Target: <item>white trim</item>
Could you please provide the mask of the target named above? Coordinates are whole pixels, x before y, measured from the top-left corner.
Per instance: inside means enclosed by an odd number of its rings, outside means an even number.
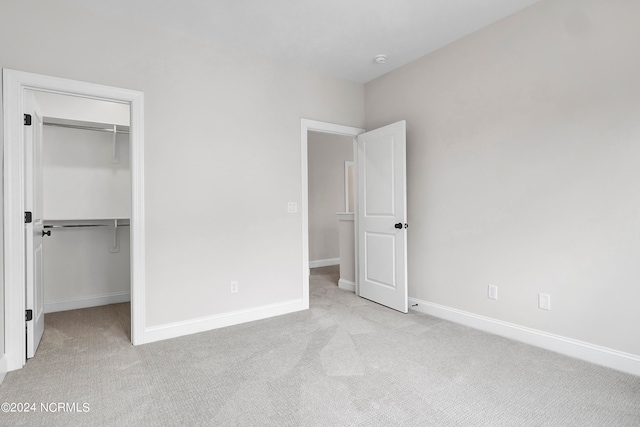
[[[308,190],[308,132],[312,131],[349,136],[354,137],[354,161],[355,163],[357,152],[357,146],[355,139],[358,135],[365,132],[364,129],[301,118],[301,183],[302,193],[301,197],[302,235],[302,271],[303,303],[307,309],[309,306],[309,245]],[[356,235],[355,249],[358,248]],[[353,209],[357,211],[357,202]],[[356,253],[356,269],[358,258]]]
[[[145,341],[149,343],[211,330],[245,323],[291,313],[307,309],[308,307],[302,299],[273,304],[211,316],[179,322],[172,323],[158,326],[150,327],[145,330]]]
[[[72,310],[99,306],[126,302],[130,301],[130,292],[119,292],[113,293],[75,298],[55,300],[44,303],[44,312],[49,313]]]
[[[333,259],[328,259],[309,261],[309,268],[315,268],[328,266],[339,265],[340,263],[340,258],[331,258]]]
[[[341,289],[348,291],[355,292],[355,282],[348,280],[340,278],[338,283],[338,287]]]
[[[635,375],[640,376],[640,356],[581,341],[510,323],[445,306],[420,300],[415,298],[409,298],[410,309],[491,333],[539,347],[565,355]]]
[[[145,269],[144,192],[144,96],[142,92],[36,74],[7,69],[3,69],[4,179],[4,239],[5,333],[5,349],[8,370],[20,369],[26,362],[24,329],[25,325],[24,310],[25,306],[24,219],[24,166],[23,133],[24,93],[27,89],[116,102],[130,105],[131,195],[131,217],[130,221],[131,239],[131,335],[133,344],[142,344],[145,324]]]
[[[353,142],[353,146],[354,176],[354,193],[353,197],[354,231],[354,268],[355,294],[359,296],[360,294],[358,273],[359,269],[359,233],[357,232],[359,228],[359,219],[357,214],[359,210],[358,182],[357,181],[358,172],[357,168],[358,156],[358,138],[354,136]]]

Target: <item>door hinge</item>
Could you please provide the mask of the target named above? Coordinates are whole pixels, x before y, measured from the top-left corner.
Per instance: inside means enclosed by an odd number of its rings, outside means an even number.
[[[24,125],[29,126],[31,126],[32,122],[32,116],[29,114],[24,114]]]
[[[32,223],[32,212],[26,210],[24,218],[25,219],[25,223]]]
[[[27,309],[25,313],[25,320],[27,321],[31,321],[33,318],[33,313],[31,309]]]

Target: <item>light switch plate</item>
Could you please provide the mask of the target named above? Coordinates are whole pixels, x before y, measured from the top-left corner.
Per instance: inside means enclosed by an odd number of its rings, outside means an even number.
[[[488,288],[488,298],[490,299],[497,300],[498,298],[498,289],[496,285],[489,285]]]
[[[297,202],[288,202],[288,213],[296,213],[297,211]]]
[[[550,310],[550,296],[549,294],[539,293],[539,308],[545,310]]]

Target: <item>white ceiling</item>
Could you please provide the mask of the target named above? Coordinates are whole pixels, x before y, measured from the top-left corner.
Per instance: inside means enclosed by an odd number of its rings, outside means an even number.
[[[302,65],[318,71],[362,83],[369,81],[533,4],[539,0],[190,0],[168,1],[146,0],[66,0],[78,5],[120,18],[160,26],[259,54]],[[386,65],[376,64],[373,59],[377,54],[385,54],[389,57]]]

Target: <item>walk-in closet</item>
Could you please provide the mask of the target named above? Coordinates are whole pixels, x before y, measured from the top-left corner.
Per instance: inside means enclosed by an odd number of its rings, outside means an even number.
[[[44,312],[49,313],[130,301],[130,240],[129,223],[131,202],[129,132],[129,105],[46,93],[36,93],[36,98],[42,113],[42,210],[44,219],[42,269],[44,285]]]

